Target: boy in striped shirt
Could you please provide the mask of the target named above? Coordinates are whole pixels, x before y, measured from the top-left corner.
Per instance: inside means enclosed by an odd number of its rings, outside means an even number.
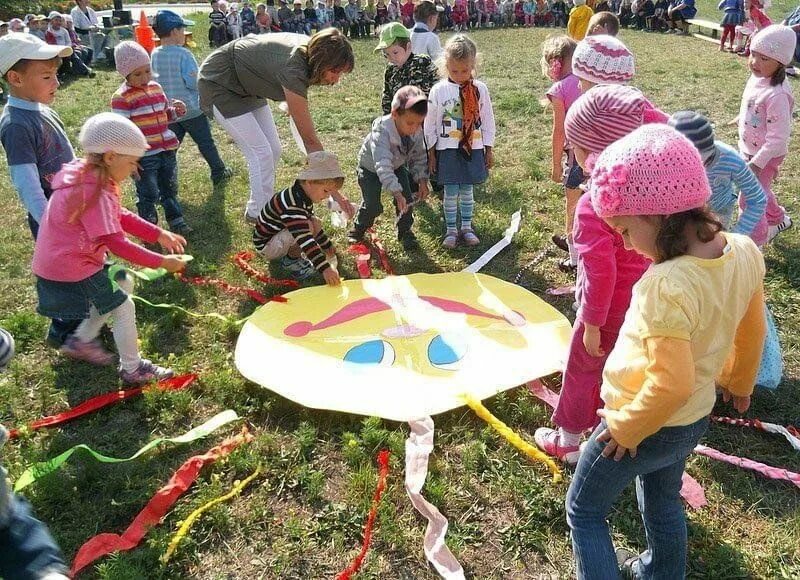
[[[296,279],[305,280],[316,272],[320,272],[328,286],[340,285],[340,278],[336,268],[336,256],[334,246],[323,230],[321,221],[313,215],[313,204],[323,202],[340,190],[344,181],[344,176],[335,153],[320,151],[309,154],[304,168],[298,175],[293,185],[274,195],[262,210],[256,222],[253,239],[256,249],[268,260],[281,259],[281,266],[291,272]]]
[[[178,198],[177,150],[179,146],[178,138],[169,128],[169,124],[186,114],[186,105],[180,100],[169,101],[160,85],[151,79],[150,56],[137,42],[125,41],[116,46],[114,53],[116,69],[126,80],[113,95],[111,105],[114,112],[126,117],[139,127],[147,139],[149,149],[139,162],[140,170],[136,185],[138,214],[144,219],[154,224],[159,222],[155,203],[161,201],[170,230],[184,237],[194,230],[186,223]]]

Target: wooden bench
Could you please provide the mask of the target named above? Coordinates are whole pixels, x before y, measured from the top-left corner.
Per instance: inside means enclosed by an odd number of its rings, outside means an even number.
[[[688,26],[696,26],[699,31],[707,30],[710,31],[710,36],[700,33],[694,33],[693,36],[700,39],[718,43],[719,35],[724,29],[716,22],[702,19],[689,19],[686,21]]]

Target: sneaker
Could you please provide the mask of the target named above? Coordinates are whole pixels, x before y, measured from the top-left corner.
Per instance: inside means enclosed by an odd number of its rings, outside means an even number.
[[[456,247],[458,239],[456,232],[449,232],[445,234],[442,243],[442,247],[449,249],[453,249]]]
[[[569,251],[567,240],[567,236],[562,234],[557,234],[550,237],[555,246],[564,251],[567,252]]]
[[[797,68],[793,67],[794,66],[790,66],[785,69],[786,76],[787,75],[793,77],[795,77],[799,75]]]
[[[567,258],[559,262],[558,266],[559,270],[565,273],[574,273],[577,269],[577,264],[573,264],[570,258]]]
[[[634,565],[639,559],[639,554],[625,548],[616,548],[615,553],[617,563],[621,577],[625,580],[635,580],[637,577],[636,573],[634,569]]]
[[[466,228],[461,230],[460,235],[462,240],[466,246],[476,246],[480,243],[479,239],[472,228]]]
[[[534,439],[536,444],[542,451],[568,465],[572,466],[576,465],[580,456],[580,451],[579,446],[560,446],[560,436],[557,430],[548,428],[538,428],[534,434]]]
[[[364,242],[364,233],[356,230],[351,230],[347,235],[348,242],[351,244],[358,244]]]
[[[233,176],[233,170],[229,167],[225,167],[223,171],[216,175],[212,175],[212,181],[213,185],[218,185],[223,182],[229,179]]]
[[[85,342],[80,340],[74,336],[69,336],[59,350],[61,353],[70,358],[77,360],[81,360],[99,366],[107,366],[115,363],[115,356],[104,348],[98,339]]]
[[[138,386],[163,380],[174,376],[174,370],[159,366],[146,359],[142,359],[137,368],[133,371],[126,371],[121,369],[117,372],[123,384],[127,386]]]
[[[182,219],[171,224],[170,225],[170,230],[174,233],[178,234],[185,237],[190,234],[195,230],[184,220]]]
[[[790,229],[793,225],[793,221],[789,215],[785,213],[783,220],[778,224],[773,226],[769,226],[768,229],[767,243],[770,243],[777,235],[786,230]]]
[[[280,262],[281,267],[288,271],[296,280],[303,281],[314,275],[316,271],[312,263],[307,258],[292,258],[288,256],[284,256]]]
[[[412,251],[418,248],[419,246],[416,236],[410,231],[399,236],[398,240],[405,251]]]

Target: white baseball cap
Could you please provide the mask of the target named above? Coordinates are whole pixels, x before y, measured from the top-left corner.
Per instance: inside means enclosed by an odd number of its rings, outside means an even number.
[[[74,52],[70,46],[51,45],[47,44],[35,36],[27,33],[11,32],[0,38],[0,76],[4,75],[19,61],[24,59],[33,60],[49,60],[59,56],[63,58],[70,56]]]

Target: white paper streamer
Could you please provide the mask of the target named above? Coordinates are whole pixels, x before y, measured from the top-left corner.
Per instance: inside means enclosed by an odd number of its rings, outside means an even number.
[[[790,444],[796,451],[800,451],[800,440],[784,427],[773,423],[761,422],[761,425],[766,432],[783,435],[787,439]]]
[[[503,249],[511,243],[514,235],[518,232],[521,220],[521,210],[519,210],[512,215],[509,227],[505,230],[504,237],[490,248],[474,262],[465,268],[463,271],[473,273],[477,273]]]
[[[408,495],[415,509],[428,520],[423,545],[426,557],[443,579],[450,580],[465,580],[463,569],[445,543],[445,537],[448,527],[448,521],[435,506],[428,502],[421,494],[427,475],[429,456],[433,449],[434,431],[434,423],[430,416],[423,419],[408,421],[411,431],[406,442],[406,451],[405,484]]]

